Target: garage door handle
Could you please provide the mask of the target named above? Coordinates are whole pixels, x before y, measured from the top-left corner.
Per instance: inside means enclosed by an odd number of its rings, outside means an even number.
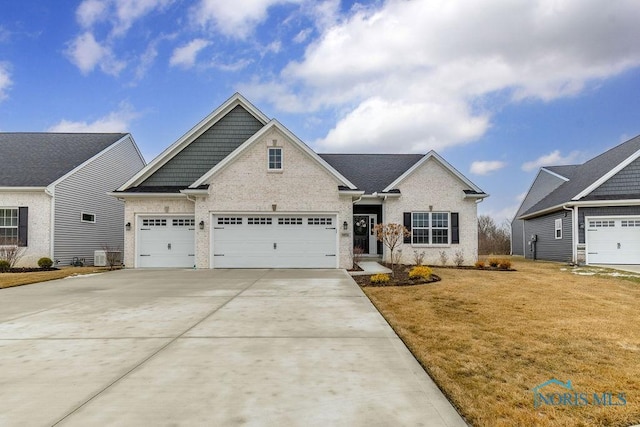
[[[273,249],[276,250],[277,248],[277,243],[273,243]]]
[[[619,243],[617,243],[617,249],[620,249],[621,248],[621,244]]]
[[[167,247],[169,251],[170,249],[171,251],[171,243],[168,243]]]

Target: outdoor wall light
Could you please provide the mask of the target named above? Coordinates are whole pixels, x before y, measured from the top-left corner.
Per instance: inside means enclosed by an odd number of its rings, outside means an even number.
[[[199,224],[200,231],[201,230],[205,229],[204,228],[204,221],[200,221]]]
[[[129,222],[125,224],[125,227],[127,231],[130,231],[131,229],[131,223]]]
[[[348,225],[347,221],[344,221],[343,224],[343,230],[346,230],[344,231],[348,230]]]

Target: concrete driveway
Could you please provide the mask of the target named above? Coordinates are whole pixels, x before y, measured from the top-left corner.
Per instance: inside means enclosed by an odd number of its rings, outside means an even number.
[[[384,426],[388,425],[463,426],[464,422],[354,282],[343,270],[126,270],[0,290],[0,426],[69,425],[73,426],[204,425],[309,425]]]

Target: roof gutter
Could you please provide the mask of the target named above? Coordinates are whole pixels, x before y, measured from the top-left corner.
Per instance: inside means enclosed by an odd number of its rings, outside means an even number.
[[[186,194],[178,193],[140,193],[118,192],[108,192],[107,195],[120,199],[124,199],[131,198],[131,199],[138,198],[182,198],[186,197]]]
[[[4,186],[0,186],[0,192],[45,192],[47,191],[47,187],[23,187],[15,186],[17,187]]]

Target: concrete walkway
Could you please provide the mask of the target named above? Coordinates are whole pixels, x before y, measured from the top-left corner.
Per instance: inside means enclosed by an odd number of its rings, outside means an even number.
[[[464,422],[354,282],[343,270],[127,270],[0,290],[0,426],[47,425],[82,426],[196,425],[359,426],[465,426]]]
[[[392,273],[391,269],[387,268],[376,261],[361,261],[356,264],[363,270],[361,271],[352,271],[348,273],[352,276],[363,275],[369,275],[383,273],[388,274]]]

